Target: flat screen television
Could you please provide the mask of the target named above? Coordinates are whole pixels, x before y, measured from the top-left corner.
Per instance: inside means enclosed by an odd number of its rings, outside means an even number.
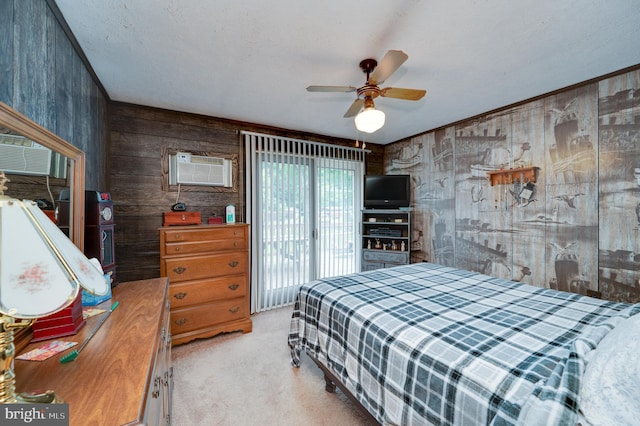
[[[409,207],[411,202],[410,175],[364,175],[364,207],[371,209],[395,209]]]

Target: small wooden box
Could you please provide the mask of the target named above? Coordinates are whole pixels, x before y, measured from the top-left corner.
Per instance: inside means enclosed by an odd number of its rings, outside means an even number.
[[[32,325],[33,333],[32,343],[33,342],[76,334],[85,323],[82,310],[82,296],[80,291],[73,303],[64,309],[54,314],[39,319]]]
[[[199,212],[188,212],[163,212],[164,217],[163,226],[184,225],[201,225],[201,216]]]
[[[67,336],[77,334],[80,329],[85,325],[85,321],[82,316],[73,321],[67,322],[67,324],[55,326],[47,328],[33,329],[33,337],[31,342],[35,342]]]

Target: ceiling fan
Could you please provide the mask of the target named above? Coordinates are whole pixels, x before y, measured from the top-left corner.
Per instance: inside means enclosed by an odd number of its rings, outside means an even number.
[[[416,101],[425,96],[427,90],[388,87],[384,88],[378,87],[389,77],[408,59],[408,55],[399,50],[388,50],[379,65],[375,59],[365,59],[360,62],[360,68],[367,76],[365,84],[358,88],[351,86],[328,86],[312,85],[307,87],[308,92],[357,92],[357,97],[343,116],[347,118],[356,116],[356,126],[359,130],[371,133],[379,129],[384,123],[384,112],[375,109],[373,99],[379,96],[399,99]],[[368,125],[364,123],[364,113],[372,115],[378,114],[378,121],[374,124]],[[361,128],[359,121],[363,122]],[[364,111],[360,112],[363,107]]]

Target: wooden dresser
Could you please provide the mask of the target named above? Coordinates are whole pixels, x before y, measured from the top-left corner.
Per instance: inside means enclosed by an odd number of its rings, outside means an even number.
[[[69,426],[101,425],[166,425],[170,423],[173,382],[171,362],[171,338],[169,331],[168,280],[164,278],[119,283],[113,290],[112,299],[97,306],[107,311],[116,300],[119,305],[73,362],[63,364],[59,363],[60,354],[41,362],[15,360],[16,385],[17,393],[51,389],[69,405]],[[75,341],[80,345],[100,321],[101,316],[95,316],[87,319],[87,323],[76,335],[63,337],[65,341]],[[22,352],[26,352],[41,346],[47,342],[37,342],[27,346]]]
[[[161,275],[169,278],[169,297],[171,305],[171,329],[174,346],[199,338],[211,337],[220,333],[237,331],[248,332],[252,330],[249,299],[249,265],[248,248],[249,226],[245,224],[223,224],[217,225],[173,226],[160,228]]]

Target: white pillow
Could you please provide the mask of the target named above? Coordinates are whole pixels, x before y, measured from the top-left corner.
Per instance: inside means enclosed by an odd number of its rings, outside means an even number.
[[[586,367],[580,392],[581,398],[580,406],[586,420],[593,426],[607,426],[640,425],[640,313],[622,321],[602,339],[595,350],[591,355]]]

